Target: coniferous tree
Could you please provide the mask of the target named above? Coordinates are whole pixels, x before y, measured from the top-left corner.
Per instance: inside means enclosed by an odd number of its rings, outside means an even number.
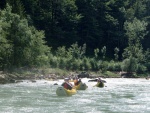
[[[26,17],[25,16],[25,11],[24,6],[21,0],[6,0],[6,4],[7,2],[12,8],[12,13],[16,13],[17,14],[22,18]]]
[[[27,12],[31,17],[31,18],[33,21],[33,25],[37,28],[41,30],[45,30],[46,37],[46,41],[47,39],[49,45],[53,46],[55,49],[60,46],[67,45],[65,46],[69,46],[77,41],[76,31],[76,27],[79,20],[81,18],[79,14],[77,14],[77,8],[75,4],[75,0],[45,0],[43,3],[43,0],[35,0],[37,1],[31,0],[22,1],[24,0],[21,1],[25,4],[25,8]]]

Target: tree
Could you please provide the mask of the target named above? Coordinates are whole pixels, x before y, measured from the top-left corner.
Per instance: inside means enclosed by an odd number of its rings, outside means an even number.
[[[101,50],[101,51],[103,58],[104,60],[106,56],[105,57],[106,53],[106,46],[104,46]]]
[[[6,9],[0,11],[0,29],[1,27],[0,34],[0,38],[2,39],[0,43],[2,43],[0,46],[0,57],[1,63],[2,61],[1,67],[5,68],[8,67],[12,67],[31,66],[41,66],[47,64],[48,60],[48,54],[50,51],[49,47],[44,44],[47,43],[43,40],[44,38],[44,33],[45,32],[36,30],[34,27],[30,26],[28,26],[28,23],[26,19],[21,19],[19,15],[12,13],[11,7],[7,4]]]
[[[48,43],[48,45],[53,46],[54,50],[55,49],[60,46],[64,46],[64,45],[68,47],[69,46],[77,41],[76,38],[77,40],[76,28],[77,24],[81,17],[80,16],[77,12],[77,8],[75,4],[75,0],[44,0],[44,3],[43,0],[22,0],[22,1],[25,6],[26,11],[29,16],[30,14],[31,19],[33,20],[33,24],[36,28],[40,30],[44,30],[46,35],[46,39]]]
[[[125,18],[129,21],[132,21],[136,16],[136,18],[141,20],[142,19],[146,16],[146,8],[147,0],[133,0],[135,1],[126,0],[123,9],[124,7],[124,14]]]
[[[145,9],[146,12],[144,18],[148,23],[147,30],[148,31],[150,31],[150,9],[149,5],[150,7],[150,1],[149,0],[145,0],[146,4],[146,9],[145,7],[146,11]],[[146,51],[147,48],[150,48],[150,43],[149,45],[150,39],[150,32],[149,32],[145,38],[144,39],[142,45],[143,43],[143,47]]]
[[[123,65],[123,66],[125,70],[126,71],[130,73],[137,70],[137,64],[139,65],[141,64],[142,66],[142,64],[145,60],[145,58],[143,48],[141,44],[141,40],[145,38],[144,37],[147,33],[146,29],[147,23],[145,21],[141,21],[136,18],[134,18],[132,22],[126,21],[124,25],[124,27],[126,31],[126,35],[128,39],[128,46],[129,47],[125,48],[124,54],[123,52],[123,57],[125,58]]]
[[[119,56],[118,57],[119,48],[116,47],[114,50],[115,54],[114,55],[116,62],[118,60]]]
[[[128,58],[124,60],[123,59],[122,66],[122,70],[128,72],[126,73],[130,75],[127,76],[132,76],[132,73],[135,72],[136,72],[138,65],[137,64],[137,60],[133,57],[132,56]]]
[[[146,29],[147,23],[145,21],[141,21],[136,18],[133,18],[135,19],[131,22],[126,21],[124,25],[125,31],[126,29],[126,35],[128,38],[128,45],[130,45],[126,48],[124,54],[123,52],[123,57],[125,58],[129,58],[131,56],[135,58],[138,58],[138,61],[142,61],[143,59],[143,49],[141,44],[141,40],[145,38],[144,37],[147,33]]]
[[[6,1],[12,8],[12,13],[16,13],[17,14],[22,18],[23,18],[27,15],[25,15],[25,11],[24,6],[21,0],[6,0]]]
[[[125,40],[124,35],[123,24],[125,20],[124,15],[125,14],[120,11],[120,8],[124,6],[124,1],[116,0],[76,0],[76,2],[78,9],[78,13],[82,15],[81,21],[79,22],[78,29],[78,36],[80,37],[79,44],[86,43],[87,45],[87,49],[90,55],[92,53],[93,49],[98,48],[102,48],[103,46],[107,46],[107,50],[108,50],[107,54],[109,54],[109,57],[113,56],[113,51],[116,46],[120,48],[121,52],[122,52],[124,47],[127,45],[127,41]]]

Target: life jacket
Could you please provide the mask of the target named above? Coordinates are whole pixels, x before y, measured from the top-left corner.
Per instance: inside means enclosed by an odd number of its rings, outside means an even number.
[[[78,80],[74,80],[74,85],[77,86],[78,84]]]
[[[76,86],[80,84],[81,80],[74,80],[74,85]]]

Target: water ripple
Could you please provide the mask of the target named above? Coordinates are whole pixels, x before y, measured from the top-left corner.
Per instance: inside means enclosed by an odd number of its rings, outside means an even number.
[[[84,91],[78,91],[77,94],[70,97],[59,97],[57,96],[55,91],[58,86],[54,86],[53,84],[57,82],[59,85],[63,82],[62,80],[58,81],[48,81],[42,80],[35,83],[33,83],[29,81],[25,81],[22,83],[12,84],[0,85],[0,105],[1,113],[149,113],[150,111],[150,81],[143,79],[122,79],[124,78],[116,79],[112,79],[110,78],[105,80],[108,82],[104,85],[107,87],[102,88],[92,87],[97,83],[93,82],[89,83],[87,78],[82,80],[88,85],[88,89]]]

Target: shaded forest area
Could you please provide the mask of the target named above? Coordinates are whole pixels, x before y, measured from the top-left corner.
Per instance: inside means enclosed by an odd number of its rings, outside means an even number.
[[[3,70],[9,67],[20,67],[25,66],[32,67],[37,66],[50,65],[50,67],[67,69],[76,70],[99,70],[104,71],[108,70],[113,71],[118,71],[137,72],[141,73],[146,72],[150,70],[150,23],[150,0],[78,0],[1,0],[0,3],[0,44],[0,68]]]

